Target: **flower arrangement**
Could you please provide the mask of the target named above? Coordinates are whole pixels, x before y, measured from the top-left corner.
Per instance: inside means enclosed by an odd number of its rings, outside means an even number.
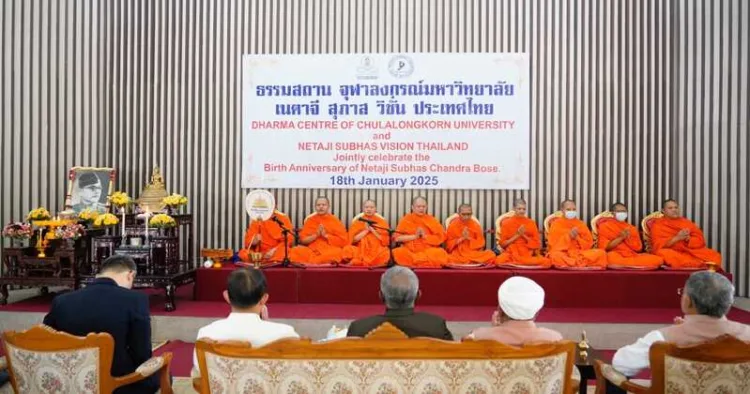
[[[124,192],[119,191],[113,193],[109,198],[110,203],[114,206],[119,208],[120,207],[124,207],[131,203],[130,197]]]
[[[162,201],[162,203],[171,208],[176,209],[188,203],[188,198],[177,193],[173,193],[172,195],[165,197]]]
[[[94,227],[101,227],[117,225],[119,223],[119,219],[113,214],[109,213],[105,213],[100,215],[95,218],[93,223]]]
[[[78,219],[87,222],[91,222],[95,221],[100,214],[98,211],[90,209],[83,209],[78,215]]]
[[[156,228],[168,228],[175,227],[176,223],[175,219],[170,216],[166,214],[157,214],[152,217],[149,221],[149,225]]]
[[[51,219],[51,215],[48,210],[42,207],[40,207],[30,211],[27,216],[27,220],[47,220]]]
[[[55,229],[54,237],[58,239],[69,240],[76,240],[85,234],[85,229],[83,225],[77,224],[68,224]]]
[[[7,238],[16,239],[27,239],[31,237],[33,233],[32,227],[29,223],[21,222],[15,222],[7,224],[2,231],[2,236]]]

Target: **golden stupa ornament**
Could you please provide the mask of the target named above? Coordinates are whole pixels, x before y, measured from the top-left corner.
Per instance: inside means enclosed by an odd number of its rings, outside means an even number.
[[[169,195],[166,190],[164,181],[161,174],[160,168],[157,165],[152,172],[150,183],[145,186],[138,200],[137,201],[142,210],[151,212],[155,212],[163,210],[165,206],[162,200]]]
[[[583,330],[581,336],[581,341],[578,343],[579,355],[582,360],[586,360],[588,356],[588,350],[590,347],[585,330]]]

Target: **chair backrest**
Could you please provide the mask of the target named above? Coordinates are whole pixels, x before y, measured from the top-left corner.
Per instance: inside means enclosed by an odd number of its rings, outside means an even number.
[[[558,219],[563,217],[563,212],[558,210],[551,214],[546,217],[543,222],[545,235],[545,240],[546,238],[547,240],[549,231],[553,222]]]
[[[661,211],[653,212],[642,219],[641,224],[643,235],[644,251],[650,252],[652,248],[651,233],[651,229],[655,220],[664,216],[664,215]]]
[[[573,391],[571,376],[574,361],[575,343],[568,341],[515,348],[493,341],[473,341],[455,342],[426,338],[406,338],[405,334],[386,322],[364,338],[346,338],[316,344],[307,339],[284,339],[259,348],[252,348],[250,344],[224,343],[201,339],[195,345],[201,373],[200,383],[196,384],[201,393],[279,392],[486,392],[569,393]]]
[[[452,222],[452,221],[460,217],[458,213],[454,213],[445,219],[444,224],[446,231]],[[473,215],[472,215],[471,219],[481,226],[481,222],[478,219],[478,218]]]
[[[682,347],[666,342],[655,342],[650,349],[650,362],[652,377],[650,392],[656,393],[677,392],[685,394],[714,393],[750,393],[750,344],[728,335],[724,335],[708,342],[692,346]]]
[[[7,331],[2,334],[6,355],[11,383],[16,392],[29,394],[58,392],[63,393],[110,393],[115,386],[110,374],[114,345],[114,339],[107,333],[90,334],[85,337],[78,337],[65,333],[56,331],[46,326],[39,325],[23,332]]]
[[[599,224],[607,220],[615,220],[613,215],[611,211],[605,211],[600,213],[590,220],[592,235],[593,235],[594,247],[598,247],[598,228]]]
[[[360,213],[353,217],[351,223],[352,223],[356,221],[360,218],[364,216],[364,213]],[[376,216],[381,219],[385,220],[385,218],[380,214],[376,212],[375,215]]]

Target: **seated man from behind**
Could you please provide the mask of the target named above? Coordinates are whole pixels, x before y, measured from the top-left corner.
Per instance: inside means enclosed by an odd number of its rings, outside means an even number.
[[[537,327],[534,321],[544,304],[545,291],[537,283],[527,277],[514,276],[502,283],[498,290],[499,309],[492,316],[492,327],[479,328],[470,334],[469,338],[480,340],[494,340],[512,346],[521,346],[527,343],[542,342],[555,342],[563,339],[559,332],[545,328]]]
[[[269,298],[266,279],[262,271],[249,268],[240,268],[230,274],[227,281],[227,288],[223,293],[223,297],[231,307],[231,312],[227,318],[216,321],[199,329],[197,339],[228,340],[248,341],[256,348],[282,338],[300,338],[292,326],[268,321],[266,305]],[[194,351],[193,361],[194,371],[198,371],[197,355]]]
[[[652,331],[632,344],[619,349],[614,356],[612,366],[626,376],[634,376],[644,369],[649,367],[649,349],[654,342],[664,341],[683,346],[695,345],[718,337],[725,334],[731,335],[743,341],[750,341],[750,326],[727,320],[725,316],[729,311],[733,303],[734,287],[728,279],[719,273],[704,271],[693,273],[688,279],[682,291],[681,306],[684,317],[675,319],[675,325]]]
[[[354,321],[349,326],[347,335],[351,337],[363,337],[385,322],[389,322],[410,337],[429,337],[447,340],[452,340],[453,336],[447,327],[446,322],[443,318],[427,313],[414,311],[415,302],[420,294],[418,278],[411,269],[400,266],[395,266],[385,271],[381,277],[380,288],[380,296],[386,307],[385,315],[377,315]]]
[[[82,289],[55,297],[50,311],[45,317],[43,323],[57,330],[77,336],[85,336],[90,333],[108,333],[114,338],[114,351],[111,369],[111,374],[116,377],[126,375],[135,371],[138,366],[152,357],[151,329],[148,297],[144,294],[131,290],[136,273],[136,265],[129,256],[116,255],[108,258],[103,263],[99,274],[93,283]],[[147,379],[115,390],[115,394],[134,393],[155,393],[159,387],[159,375],[155,374]]]

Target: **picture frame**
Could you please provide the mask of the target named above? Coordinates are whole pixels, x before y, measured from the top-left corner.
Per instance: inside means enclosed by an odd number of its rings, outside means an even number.
[[[76,166],[71,168],[68,173],[68,185],[65,203],[66,210],[72,210],[76,215],[86,209],[92,209],[102,213],[108,212],[110,207],[109,196],[114,192],[114,184],[116,173],[115,168],[103,167],[80,167]]]

